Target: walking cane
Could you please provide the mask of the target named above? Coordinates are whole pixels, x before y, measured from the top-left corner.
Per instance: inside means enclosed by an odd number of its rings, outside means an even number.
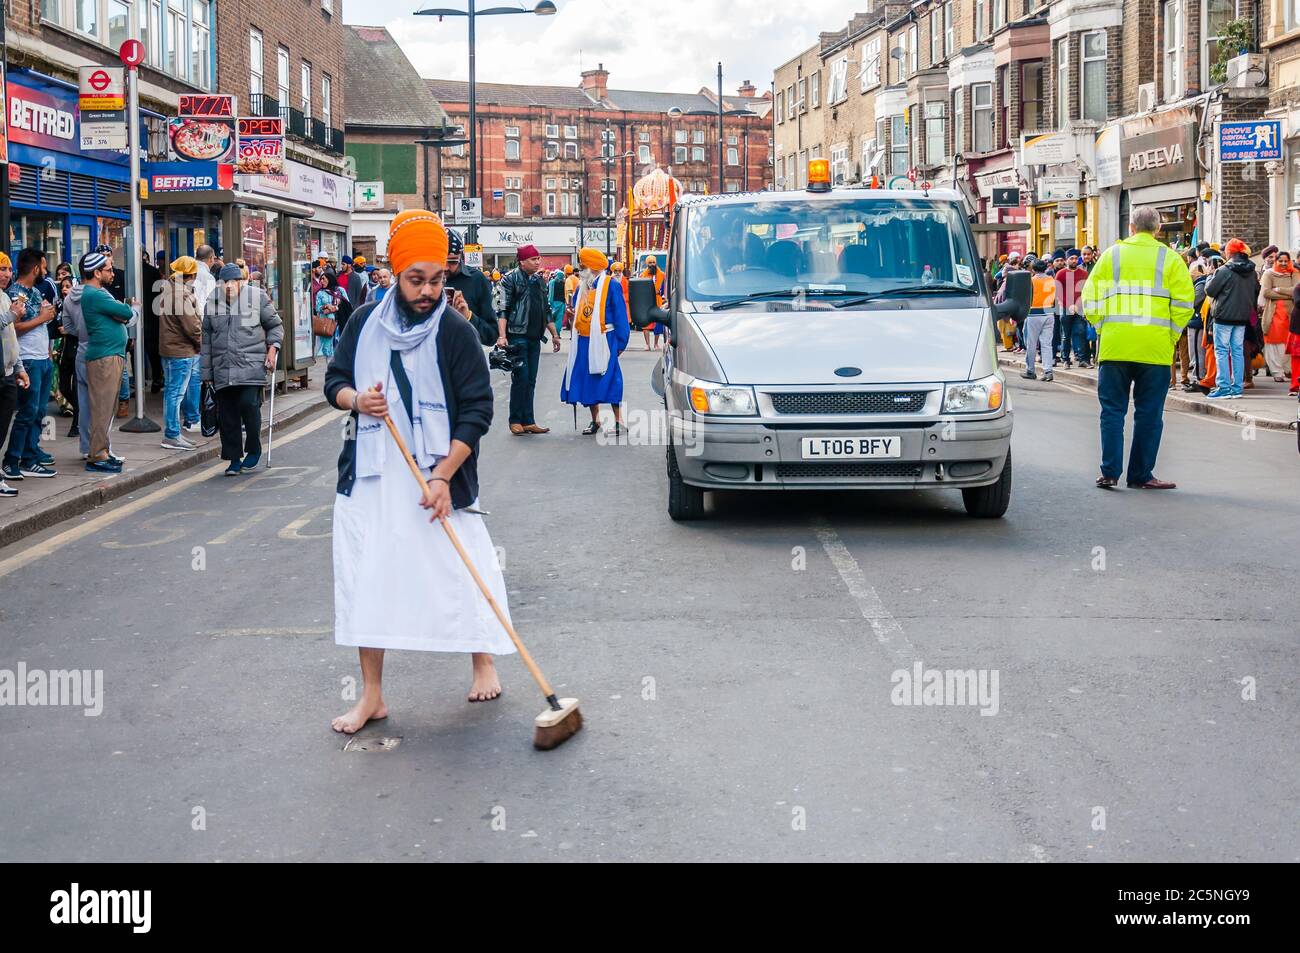
[[[266,468],[271,469],[271,456],[273,440],[274,414],[274,400],[276,387],[275,374],[273,367],[270,374],[270,403],[268,427],[268,436],[266,460]]]

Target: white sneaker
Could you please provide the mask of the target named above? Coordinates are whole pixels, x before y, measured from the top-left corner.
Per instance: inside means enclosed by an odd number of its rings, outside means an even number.
[[[178,436],[174,438],[164,438],[160,445],[164,449],[183,451],[193,451],[197,449],[196,445],[188,440],[183,436]]]
[[[194,423],[192,424],[187,424],[182,427],[183,431],[193,433],[199,433],[201,429],[200,423]]]
[[[2,480],[0,480],[0,497],[12,497],[18,495],[18,490],[11,487]]]

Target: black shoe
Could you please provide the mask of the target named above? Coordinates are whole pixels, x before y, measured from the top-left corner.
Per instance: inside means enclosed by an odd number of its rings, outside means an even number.
[[[57,471],[39,463],[29,466],[21,467],[21,476],[35,478],[52,478],[57,476]]]
[[[117,474],[121,472],[122,468],[119,464],[115,464],[110,460],[102,461],[90,461],[85,464],[85,469],[87,472],[108,474]]]
[[[1037,380],[1037,375],[1032,371],[1027,370],[1020,375],[1023,379],[1032,380]]]
[[[600,426],[597,422],[592,422],[582,431],[582,435],[594,435],[600,430]]]
[[[16,466],[4,465],[0,470],[0,479],[19,481],[24,478],[20,469]]]
[[[237,460],[230,462],[223,475],[228,476],[238,476],[241,471],[241,461]]]
[[[80,434],[79,427],[74,423],[70,428],[68,434],[68,438],[79,438]]]

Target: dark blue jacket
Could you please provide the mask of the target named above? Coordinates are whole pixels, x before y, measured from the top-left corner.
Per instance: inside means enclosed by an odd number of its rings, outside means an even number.
[[[477,465],[479,440],[489,429],[493,414],[493,400],[488,365],[473,326],[448,309],[441,320],[437,334],[438,362],[448,409],[451,439],[466,443],[473,451],[449,481],[453,507],[459,509],[471,505],[478,497]],[[362,329],[377,304],[372,302],[362,306],[352,316],[337,343],[325,377],[325,396],[337,408],[336,396],[343,387],[359,388],[354,376],[357,341]],[[351,437],[345,440],[338,461],[337,493],[350,496],[356,477],[356,440]],[[397,392],[387,395],[391,413],[407,413]],[[353,412],[351,434],[356,434],[357,414]],[[364,390],[374,382],[364,382],[359,389]]]

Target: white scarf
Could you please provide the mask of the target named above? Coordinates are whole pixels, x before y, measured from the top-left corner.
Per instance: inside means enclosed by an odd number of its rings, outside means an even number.
[[[604,321],[604,314],[598,313],[602,292],[610,280],[610,276],[606,274],[599,277],[589,289],[580,284],[575,294],[575,316],[584,303],[584,294],[591,294],[593,311],[589,328],[589,345],[587,353],[587,374],[602,375],[607,371],[611,350],[606,334],[613,330],[613,323]],[[575,341],[574,346],[570,349],[566,375],[566,384],[573,380],[578,349]],[[605,324],[605,332],[601,332],[600,327]]]
[[[406,329],[402,328],[396,292],[385,295],[363,326],[358,340],[354,369],[354,379],[357,389],[364,391],[381,380],[391,415],[408,413],[390,366],[390,352],[396,351],[413,355],[413,362],[404,362],[412,388],[411,451],[418,465],[426,472],[450,451],[450,421],[438,362],[437,331],[447,303],[444,295],[429,318]],[[383,473],[389,438],[384,421],[363,415],[358,418],[356,472],[358,477],[378,476]]]

